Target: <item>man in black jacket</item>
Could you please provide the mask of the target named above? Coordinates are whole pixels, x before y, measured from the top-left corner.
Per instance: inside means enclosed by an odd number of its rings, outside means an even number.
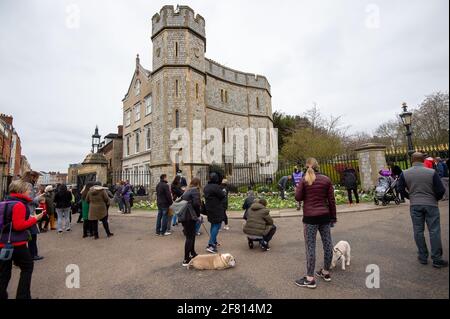
[[[156,226],[156,234],[159,236],[167,236],[172,234],[167,231],[168,219],[168,211],[173,202],[172,197],[168,183],[166,174],[162,174],[160,177],[160,181],[156,187],[157,200],[158,212]]]
[[[206,213],[208,220],[211,225],[210,235],[210,239],[206,250],[211,253],[217,253],[217,236],[221,226],[222,222],[225,217],[225,211],[223,201],[226,195],[225,194],[220,186],[222,179],[217,173],[214,172],[210,174],[208,184],[204,187],[205,207]]]

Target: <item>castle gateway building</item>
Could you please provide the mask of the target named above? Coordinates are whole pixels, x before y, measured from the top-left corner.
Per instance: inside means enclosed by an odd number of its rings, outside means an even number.
[[[191,135],[191,141],[196,139],[192,137],[195,124],[201,122],[201,129],[216,128],[223,133],[223,142],[227,142],[227,128],[262,128],[269,129],[273,127],[270,85],[266,78],[262,76],[233,70],[205,57],[206,46],[205,19],[186,6],[180,6],[175,10],[173,6],[164,6],[159,13],[152,17],[152,35],[153,51],[152,72],[141,66],[139,55],[136,59],[136,66],[130,86],[123,100],[123,110],[124,122],[123,135],[124,139],[123,170],[131,176],[138,172],[151,171],[151,186],[155,185],[159,179],[160,174],[166,173],[171,179],[179,168],[188,179],[198,175],[208,165],[194,154],[190,154],[190,159],[177,164],[171,159],[171,150],[176,142],[171,140],[171,134],[175,128],[185,128]],[[192,147],[185,149],[180,148],[180,155],[185,156],[184,152],[195,152]],[[236,152],[248,152],[248,142],[244,149]],[[201,141],[202,147],[209,142]]]

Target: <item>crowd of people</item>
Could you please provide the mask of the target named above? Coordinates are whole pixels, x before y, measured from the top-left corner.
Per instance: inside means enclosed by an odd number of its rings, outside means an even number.
[[[0,223],[1,227],[0,244],[0,299],[8,299],[7,288],[10,280],[13,264],[21,270],[16,296],[17,299],[31,299],[30,291],[34,262],[44,259],[38,252],[38,235],[45,232],[54,231],[61,237],[63,233],[72,231],[72,214],[80,214],[77,223],[83,223],[83,238],[90,237],[99,240],[98,229],[98,223],[102,223],[108,238],[114,235],[109,229],[108,216],[108,211],[114,196],[106,186],[98,182],[88,182],[79,193],[76,187],[69,188],[63,184],[58,184],[55,188],[51,185],[38,187],[37,183],[40,173],[31,171],[24,174],[22,178],[13,181],[9,186],[9,195],[0,204]]]
[[[21,269],[16,298],[31,299],[30,288],[34,262],[44,258],[38,254],[38,233],[55,230],[59,235],[71,231],[72,213],[79,213],[78,223],[83,223],[83,238],[92,237],[99,240],[98,224],[102,223],[107,237],[113,236],[108,223],[110,205],[116,202],[122,214],[130,214],[133,197],[133,187],[128,181],[120,182],[112,189],[98,182],[87,182],[79,193],[76,188],[69,189],[64,185],[37,187],[38,172],[28,172],[19,180],[13,181],[9,187],[9,196],[0,205],[0,222],[1,227],[0,244],[0,299],[6,299],[13,264]],[[222,227],[229,230],[227,213],[228,205],[228,191],[227,180],[218,172],[211,172],[207,184],[203,187],[199,178],[193,178],[188,185],[180,170],[170,185],[166,174],[162,174],[156,188],[158,212],[156,220],[156,236],[169,236],[171,228],[181,223],[185,240],[182,266],[188,266],[189,262],[197,256],[195,242],[202,224],[209,236],[206,251],[213,254],[219,253],[219,232]],[[330,271],[333,254],[332,229],[337,221],[334,187],[330,178],[320,172],[319,164],[315,158],[308,158],[304,172],[296,168],[292,176],[283,177],[279,184],[282,197],[288,182],[293,179],[295,187],[295,198],[299,205],[303,204],[303,229],[306,251],[306,275],[295,281],[298,286],[312,288],[317,287],[316,278],[321,278],[326,282],[332,281]],[[418,259],[421,264],[427,264],[429,255],[424,233],[426,223],[430,236],[432,265],[437,268],[448,267],[448,262],[444,260],[440,232],[440,215],[438,201],[448,196],[448,165],[439,159],[434,159],[430,169],[426,156],[415,152],[412,156],[412,167],[404,171],[393,168],[379,173],[393,175],[398,181],[398,193],[409,201],[415,242],[418,250]],[[264,252],[270,250],[269,244],[277,230],[264,197],[259,199],[251,189],[243,204],[245,224],[242,231],[247,235],[249,247],[253,248],[255,237]],[[352,203],[352,192],[358,202],[356,171],[347,167],[344,171],[343,183],[348,192],[349,202]],[[323,267],[316,271],[316,242],[318,232],[323,245],[324,255]],[[176,204],[185,203],[183,213],[174,213]],[[207,217],[209,232],[204,224],[203,216]]]

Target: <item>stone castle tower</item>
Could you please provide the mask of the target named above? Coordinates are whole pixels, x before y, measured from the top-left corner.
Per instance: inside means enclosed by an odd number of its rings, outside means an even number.
[[[266,78],[262,76],[233,70],[205,57],[206,45],[205,19],[188,6],[164,6],[152,19],[152,37],[153,51],[152,72],[143,68],[138,57],[136,61],[136,68],[128,91],[123,101],[124,107],[124,153],[123,168],[132,172],[147,169],[151,171],[153,186],[161,173],[167,173],[171,179],[179,167],[189,180],[208,165],[202,162],[200,157],[192,152],[193,148],[181,150],[180,154],[190,152],[190,161],[184,161],[178,165],[170,159],[170,150],[175,143],[169,139],[174,128],[186,128],[191,134],[192,143],[193,124],[195,120],[201,121],[202,129],[214,127],[222,131],[229,127],[250,128],[273,128],[270,86]],[[149,113],[146,109],[151,104]],[[151,138],[146,140],[150,133]]]

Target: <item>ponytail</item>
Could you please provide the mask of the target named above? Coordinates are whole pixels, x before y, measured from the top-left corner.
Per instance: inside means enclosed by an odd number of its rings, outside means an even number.
[[[315,182],[316,178],[315,170],[317,170],[319,166],[317,160],[314,158],[308,158],[306,162],[306,166],[308,167],[306,173],[304,177],[304,179],[309,186],[310,186]]]

